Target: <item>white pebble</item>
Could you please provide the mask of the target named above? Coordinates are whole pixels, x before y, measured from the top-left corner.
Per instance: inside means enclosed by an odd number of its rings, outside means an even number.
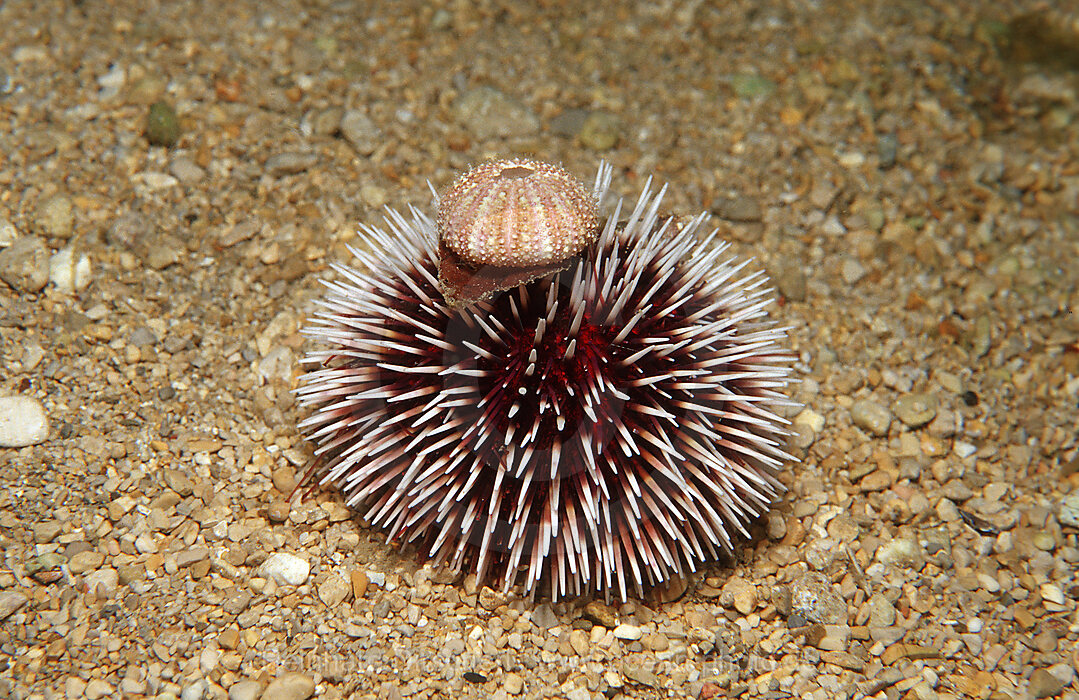
[[[24,447],[39,444],[48,438],[48,421],[43,407],[36,399],[22,396],[0,397],[0,447]]]
[[[629,641],[633,641],[641,639],[642,635],[642,630],[638,627],[633,625],[622,623],[617,626],[614,630],[613,633],[616,638]]]
[[[975,445],[961,441],[956,441],[953,446],[953,450],[960,459],[964,459],[972,455],[977,451],[977,447]]]
[[[793,421],[795,425],[805,425],[811,429],[814,433],[820,433],[825,425],[825,417],[822,415],[810,409],[804,409],[795,417]]]
[[[983,626],[982,619],[975,617],[968,620],[966,625],[969,633],[977,634],[982,630]]]
[[[89,258],[86,254],[76,255],[71,247],[67,247],[52,255],[49,262],[49,279],[59,291],[65,294],[71,294],[81,291],[87,287],[91,280],[91,266]]]
[[[19,236],[18,231],[13,224],[5,219],[0,218],[0,248],[5,248],[11,246]]]
[[[304,560],[292,554],[279,552],[272,555],[264,562],[260,568],[262,575],[273,580],[277,583],[298,586],[306,581],[310,573],[310,565]]]

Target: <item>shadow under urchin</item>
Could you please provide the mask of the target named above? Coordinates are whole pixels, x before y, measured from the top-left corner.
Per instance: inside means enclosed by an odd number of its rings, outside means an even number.
[[[363,229],[370,251],[355,249],[356,267],[334,266],[341,279],[325,283],[329,290],[305,333],[321,346],[305,358],[312,367],[301,380],[299,399],[312,412],[300,429],[316,446],[316,459],[304,482],[336,484],[364,519],[387,532],[390,541],[414,542],[435,560],[507,590],[515,585],[556,598],[593,592],[621,597],[687,573],[733,548],[732,532],[748,536],[744,525],[764,512],[783,489],[775,472],[793,458],[782,450],[786,422],[774,410],[790,401],[783,395],[794,357],[780,346],[786,334],[765,317],[771,298],[765,277],[731,261],[714,233],[697,240],[705,214],[688,221],[658,216],[662,195],[646,186],[629,217],[620,223],[621,201],[605,221],[597,239],[566,270],[457,310],[446,304],[438,285],[438,237],[433,220],[418,211],[388,213],[388,230]],[[610,183],[610,166],[601,166],[594,190],[600,201]]]

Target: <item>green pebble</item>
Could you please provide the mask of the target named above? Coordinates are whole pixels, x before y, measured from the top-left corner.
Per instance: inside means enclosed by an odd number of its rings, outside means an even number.
[[[765,77],[754,74],[740,74],[731,77],[731,86],[737,96],[745,99],[749,99],[766,96],[775,92],[777,86],[775,82]]]
[[[169,147],[175,144],[180,134],[179,118],[172,106],[165,102],[159,101],[150,106],[146,122],[145,134],[150,144]]]

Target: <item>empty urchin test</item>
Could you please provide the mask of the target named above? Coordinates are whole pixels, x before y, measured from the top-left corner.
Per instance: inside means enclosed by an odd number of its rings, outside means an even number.
[[[783,451],[786,422],[775,412],[784,404],[793,356],[781,347],[786,335],[765,317],[771,298],[765,277],[731,260],[714,232],[701,236],[705,213],[691,219],[659,216],[662,194],[647,184],[628,213],[619,201],[605,217],[597,213],[612,180],[610,166],[601,166],[590,191],[560,167],[522,158],[484,163],[462,176],[441,197],[437,220],[413,209],[406,216],[390,210],[385,228],[366,228],[351,265],[340,265],[306,331],[318,348],[308,354],[299,394],[310,414],[300,428],[315,447],[315,460],[304,481],[335,484],[366,520],[385,531],[391,541],[414,543],[436,561],[508,591],[514,585],[555,598],[592,592],[622,598],[690,572],[734,546],[732,539],[767,508],[783,488],[775,475],[792,457]]]

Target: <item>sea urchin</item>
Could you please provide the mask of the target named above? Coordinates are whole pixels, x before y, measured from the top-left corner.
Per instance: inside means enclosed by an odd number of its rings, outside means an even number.
[[[683,219],[658,215],[664,191],[654,192],[648,182],[627,219],[620,219],[621,203],[599,224],[598,235],[556,272],[458,309],[445,300],[439,284],[440,254],[435,221],[413,208],[407,216],[390,210],[386,229],[363,228],[367,249],[353,249],[356,267],[340,266],[306,333],[321,346],[311,353],[298,395],[311,412],[300,427],[317,450],[305,483],[335,483],[366,520],[388,532],[390,540],[415,542],[436,561],[486,580],[499,579],[503,591],[520,582],[528,594],[544,590],[554,598],[593,591],[621,597],[684,574],[732,547],[732,535],[765,510],[782,488],[775,473],[790,457],[782,449],[786,423],[774,410],[784,404],[792,356],[780,347],[785,333],[765,318],[770,296],[765,277],[729,260],[715,233],[697,239],[706,215]],[[611,168],[600,166],[592,194],[601,202],[610,184]]]

